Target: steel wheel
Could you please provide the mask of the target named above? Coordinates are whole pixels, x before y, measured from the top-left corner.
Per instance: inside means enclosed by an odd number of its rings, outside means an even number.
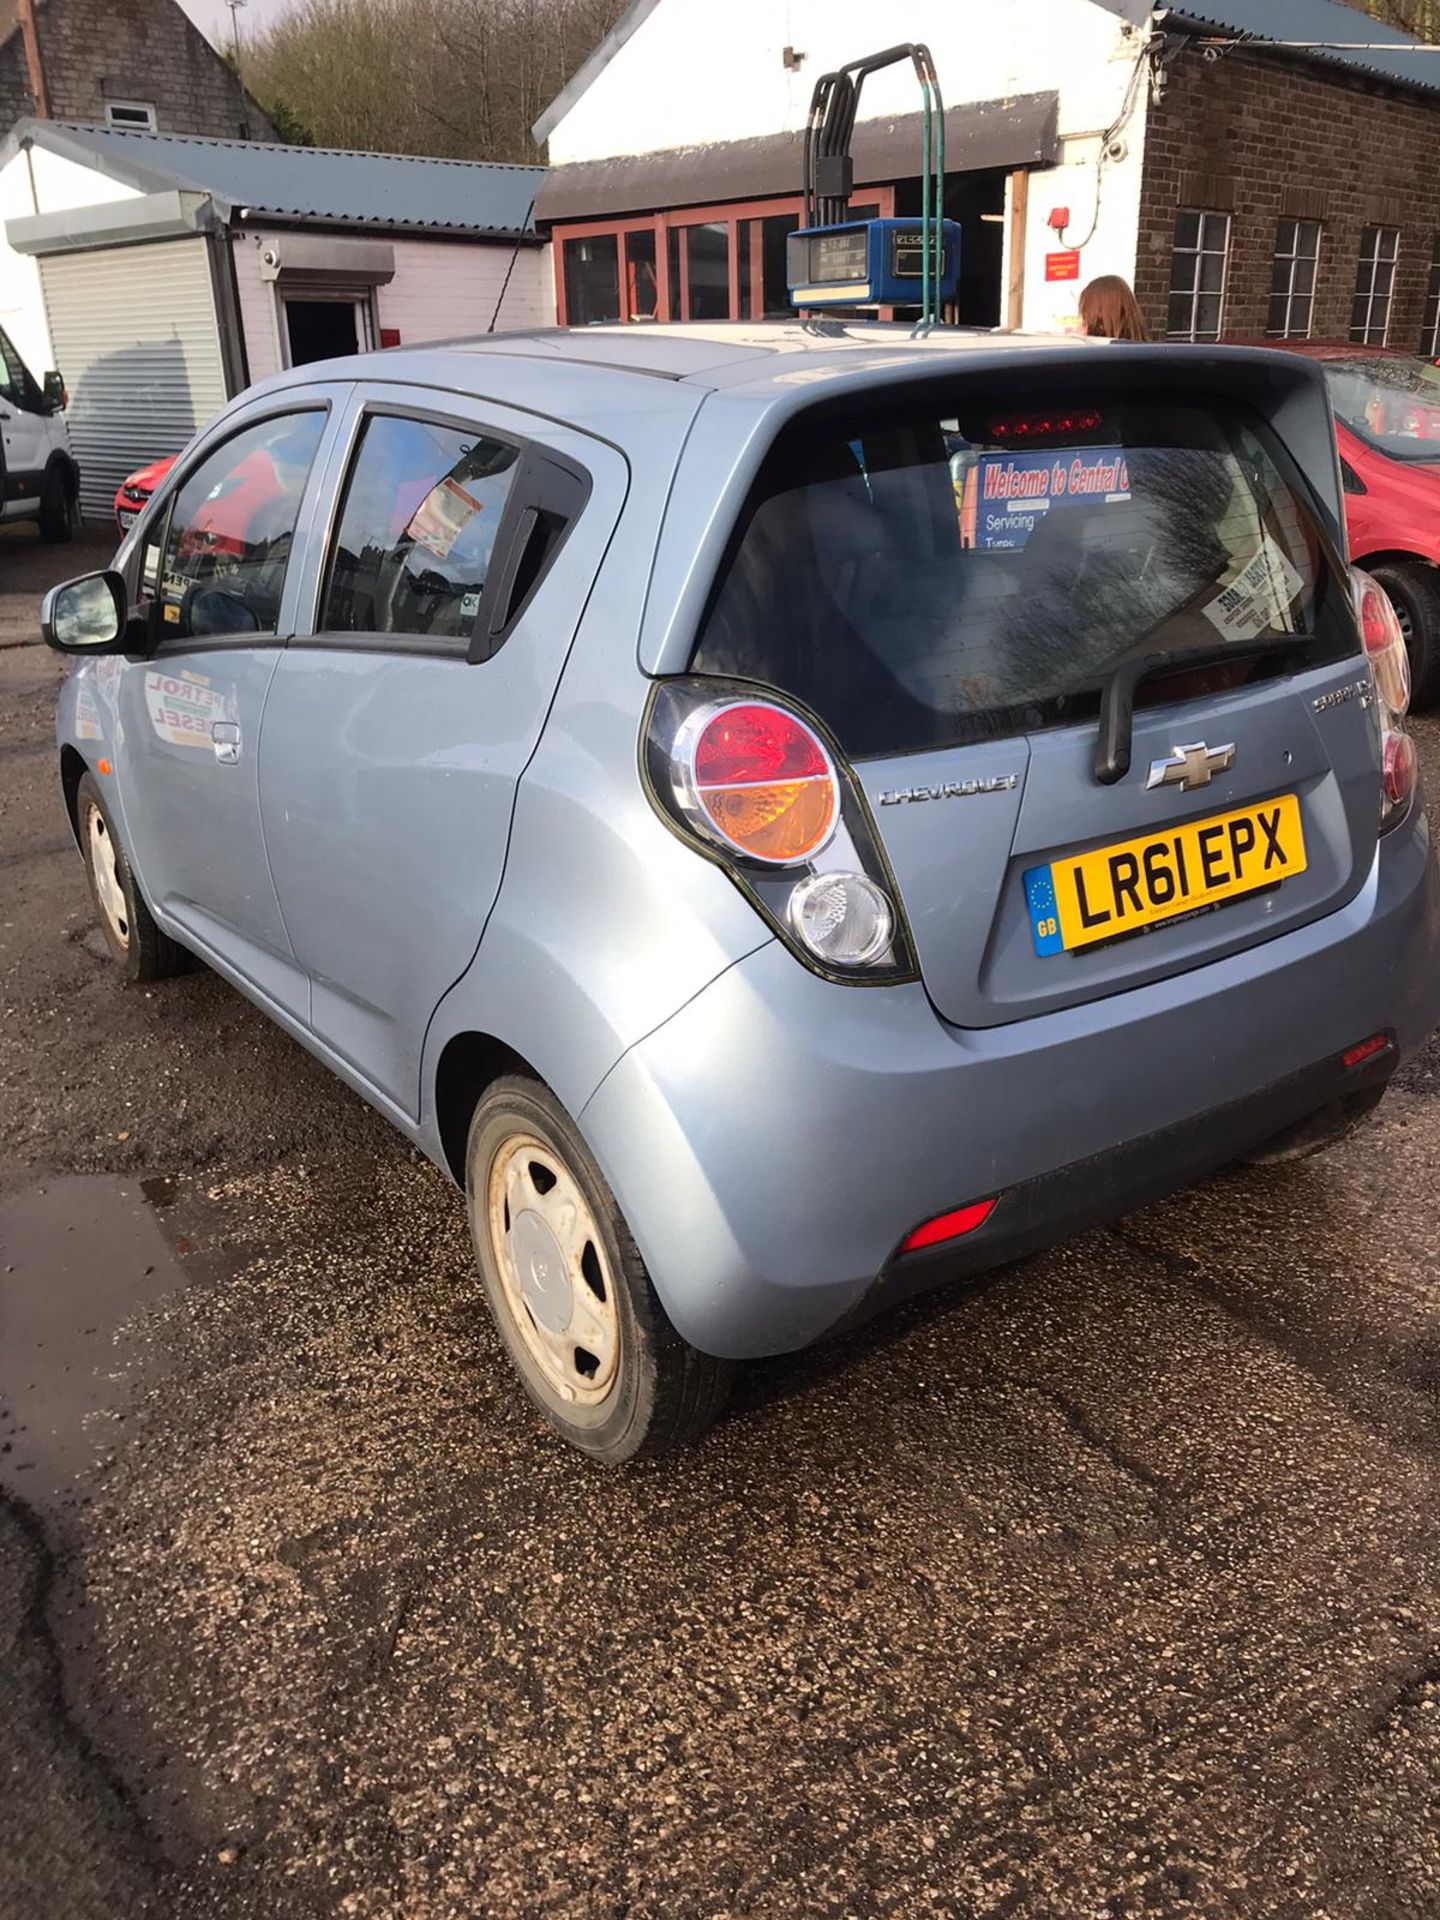
[[[83,831],[89,855],[97,903],[113,942],[121,953],[129,949],[130,938],[128,907],[117,863],[117,847],[101,809],[92,802],[86,803]]]
[[[558,1156],[534,1135],[518,1134],[505,1141],[493,1157],[487,1186],[486,1213],[492,1248],[507,1307],[523,1344],[549,1388],[575,1408],[599,1406],[613,1390],[620,1361],[621,1338],[616,1285],[609,1268],[602,1236],[579,1185]]]

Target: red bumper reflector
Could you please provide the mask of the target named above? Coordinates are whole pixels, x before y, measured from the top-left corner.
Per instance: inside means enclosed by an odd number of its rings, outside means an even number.
[[[1355,1067],[1391,1049],[1391,1040],[1387,1033],[1380,1033],[1358,1043],[1342,1054],[1342,1066],[1347,1069]]]
[[[975,1230],[987,1220],[996,1205],[996,1198],[990,1198],[938,1216],[916,1228],[903,1239],[900,1249],[901,1255],[964,1236]]]

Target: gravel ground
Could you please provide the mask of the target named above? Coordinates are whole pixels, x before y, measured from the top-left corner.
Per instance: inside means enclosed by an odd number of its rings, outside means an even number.
[[[132,1916],[614,1919],[1229,1916],[1251,1920],[1431,1920],[1440,1908],[1440,1325],[1432,1228],[1440,1158],[1440,1051],[1414,1061],[1368,1127],[1325,1157],[1283,1169],[1229,1174],[959,1294],[920,1303],[810,1355],[745,1370],[734,1414],[690,1457],[616,1475],[586,1469],[541,1431],[513,1386],[481,1309],[455,1194],[354,1097],[210,974],[127,993],[108,974],[54,786],[49,730],[58,666],[25,640],[43,572],[69,571],[17,534],[0,536],[0,1456],[0,1916]],[[1426,724],[1421,747],[1440,795],[1440,727]]]

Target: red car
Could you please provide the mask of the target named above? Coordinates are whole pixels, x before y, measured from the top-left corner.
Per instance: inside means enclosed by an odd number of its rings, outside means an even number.
[[[114,510],[117,527],[122,535],[127,532],[151,496],[175,463],[176,456],[166,456],[130,474],[117,490],[114,500]]]
[[[1414,706],[1440,701],[1440,366],[1395,350],[1349,344],[1271,340],[1265,344],[1322,361],[1337,422],[1351,559],[1382,583],[1397,612],[1410,655]]]

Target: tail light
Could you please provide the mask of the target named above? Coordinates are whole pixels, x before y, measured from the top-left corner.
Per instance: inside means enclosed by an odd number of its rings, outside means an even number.
[[[1404,636],[1391,601],[1378,582],[1357,568],[1351,570],[1358,619],[1374,688],[1374,706],[1380,733],[1383,789],[1381,831],[1399,822],[1414,793],[1417,765],[1415,747],[1404,726],[1411,690],[1409,661]]]
[[[774,698],[689,678],[662,682],[655,691],[647,728],[645,766],[651,799],[682,835],[722,865],[797,956],[829,978],[873,981],[914,977],[914,968],[889,876],[860,793],[838,753],[813,721]]]
[[[682,728],[673,759],[678,778],[677,794],[703,832],[735,852],[770,865],[792,865],[819,853],[833,833],[841,807],[836,772],[820,739],[799,717],[773,704],[751,701],[700,706]]]

